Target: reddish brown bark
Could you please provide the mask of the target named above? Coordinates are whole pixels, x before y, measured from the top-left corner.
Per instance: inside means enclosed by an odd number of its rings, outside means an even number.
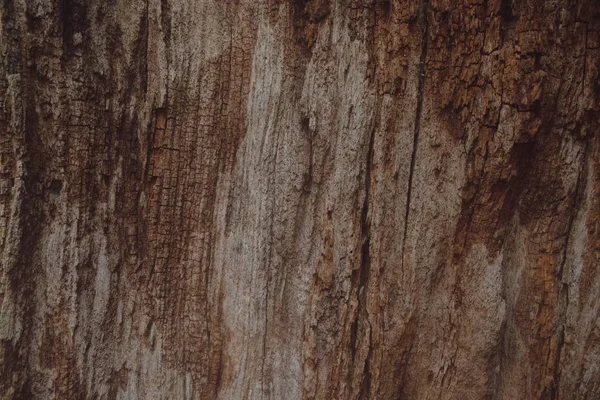
[[[594,1],[492,0],[450,2],[438,0],[184,1],[5,0],[1,9],[0,117],[0,398],[94,398],[519,399],[590,399],[600,396],[600,134],[600,7]]]

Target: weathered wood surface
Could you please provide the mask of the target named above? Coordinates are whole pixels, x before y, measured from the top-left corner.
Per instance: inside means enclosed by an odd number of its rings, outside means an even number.
[[[600,5],[594,0],[384,0],[238,1],[180,0],[5,0],[0,8],[0,398],[31,399],[593,399],[600,397]]]

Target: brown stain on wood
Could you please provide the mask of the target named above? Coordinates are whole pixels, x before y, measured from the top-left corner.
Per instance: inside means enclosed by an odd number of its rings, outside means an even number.
[[[61,1],[57,6],[23,10],[6,1],[3,7],[0,128],[8,134],[0,142],[0,247],[2,253],[0,297],[11,331],[0,341],[0,397],[63,398],[116,397],[130,390],[141,396],[183,397],[188,373],[194,399],[247,394],[251,377],[260,368],[260,394],[271,398],[285,389],[309,398],[416,398],[464,394],[483,397],[517,392],[530,398],[595,397],[600,387],[584,377],[597,366],[576,355],[598,353],[597,317],[588,315],[598,282],[598,97],[598,7],[591,1],[555,10],[545,1],[532,7],[508,0],[459,5],[439,2],[297,0],[288,2],[200,2],[178,14],[170,2],[117,4],[114,10],[93,2]],[[248,124],[249,98],[263,100],[278,126],[277,155],[246,155],[257,135]],[[283,45],[286,98],[264,100],[271,82],[252,82],[253,69],[264,66],[254,53],[259,46]],[[249,258],[269,247],[265,277],[252,270],[252,282],[224,282],[223,274],[253,263],[216,265],[217,251],[233,251],[229,241],[241,241]],[[304,115],[298,131],[310,140],[310,150],[295,158],[298,101],[316,78],[307,73],[310,62],[332,93],[311,92],[315,115]],[[249,286],[236,296],[259,298],[264,282],[264,320],[255,327],[249,315],[259,311],[225,308],[232,285]],[[270,237],[235,237],[236,229],[256,214],[268,216],[265,225],[297,223],[292,232],[270,229]],[[460,171],[460,197],[418,198],[423,189],[444,188],[450,171]],[[348,51],[368,51],[364,82],[347,71],[328,71],[322,65],[355,64]],[[501,254],[504,258],[499,280],[505,286],[500,297],[479,278]],[[265,164],[274,172],[268,193],[251,192],[264,182],[252,172]],[[297,377],[273,363],[280,352],[303,368]],[[297,321],[289,315],[268,315],[293,311],[306,306],[302,335],[291,328]],[[344,124],[357,114],[367,121],[372,98],[374,121],[368,128]],[[275,30],[274,43],[255,42],[263,23]],[[301,175],[299,190],[277,191]],[[489,339],[483,352],[472,355],[469,346]],[[148,58],[156,45],[167,66]],[[488,254],[473,265],[469,258],[483,247]],[[505,308],[494,311],[482,308],[495,300]],[[165,76],[166,87],[156,87],[157,70]],[[250,352],[255,342],[265,344],[262,354]],[[453,238],[438,234],[448,226],[454,227]],[[580,276],[572,275],[575,260],[581,260]],[[456,217],[443,214],[458,201]],[[378,115],[385,103],[394,115]],[[483,368],[475,374],[463,360]],[[347,116],[337,112],[342,106],[353,109]],[[503,311],[508,316],[489,329]],[[506,244],[516,234],[523,242]],[[158,371],[148,369],[160,357]],[[353,212],[342,208],[354,201]]]

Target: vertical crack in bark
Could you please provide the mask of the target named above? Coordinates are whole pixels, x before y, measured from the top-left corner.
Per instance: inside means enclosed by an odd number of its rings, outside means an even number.
[[[366,162],[365,179],[365,193],[360,222],[362,243],[361,250],[361,257],[358,281],[358,287],[357,291],[358,303],[355,320],[353,322],[351,330],[351,337],[353,356],[354,361],[359,324],[359,320],[362,319],[369,325],[369,332],[368,353],[364,362],[362,378],[359,395],[358,399],[365,399],[370,397],[371,378],[370,365],[372,353],[372,336],[370,323],[368,319],[368,312],[366,302],[366,292],[368,289],[368,284],[370,268],[370,229],[369,214],[370,186],[373,158],[375,129],[372,129],[370,136]]]
[[[587,70],[587,66],[588,44],[588,37],[589,31],[587,23],[585,25],[585,33],[584,48],[583,61],[582,84],[582,96],[586,97],[585,96],[585,86]]]
[[[145,38],[145,57],[146,61],[145,66],[145,71],[146,81],[144,87],[144,98],[146,98],[148,90],[149,78],[149,41],[150,33],[149,28],[150,30],[149,13],[149,1],[151,0],[146,0],[145,5],[145,17],[146,21]]]
[[[268,260],[266,264],[266,272],[265,295],[264,310],[265,314],[264,323],[264,330],[262,343],[263,351],[261,363],[261,398],[265,398],[265,372],[268,347],[269,306],[271,271],[273,255],[274,239],[274,225],[277,196],[274,194],[278,192],[274,189],[277,185],[277,170],[279,151],[280,132],[278,129],[275,138],[275,151],[272,164],[273,168],[272,172],[268,175],[273,177],[272,178],[268,192],[272,194],[270,212],[269,239],[270,237]],[[284,102],[279,102],[276,114],[280,116],[281,106]],[[272,398],[268,390],[266,398]]]
[[[587,174],[586,167],[587,169],[588,141],[584,146],[582,159],[575,186],[575,190],[571,207],[571,214],[569,218],[566,234],[567,234],[563,251],[563,255],[558,276],[563,284],[564,268],[568,259],[568,252],[571,245],[571,238],[573,231],[573,226],[581,206],[585,191],[586,184],[582,182]],[[560,362],[564,342],[566,317],[569,300],[569,287],[564,287],[560,294],[564,297],[563,306],[559,328],[557,343],[556,357],[554,361],[554,393],[559,396],[559,388],[561,375]]]
[[[430,0],[422,0],[419,15],[421,26],[421,50],[419,64],[418,79],[417,100],[415,116],[413,139],[413,145],[410,166],[407,193],[402,250],[402,267],[404,264],[404,258],[407,234],[408,226],[408,221],[411,199],[412,186],[415,166],[420,128],[420,122],[421,118],[426,68],[426,62],[428,47],[428,43],[429,27],[427,15]]]

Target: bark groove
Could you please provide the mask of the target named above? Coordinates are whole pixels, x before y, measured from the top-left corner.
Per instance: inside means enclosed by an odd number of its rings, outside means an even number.
[[[434,0],[108,0],[4,0],[0,9],[0,353],[0,398],[31,399],[459,399],[591,399],[600,397],[600,5],[594,0],[472,0],[461,2]]]

